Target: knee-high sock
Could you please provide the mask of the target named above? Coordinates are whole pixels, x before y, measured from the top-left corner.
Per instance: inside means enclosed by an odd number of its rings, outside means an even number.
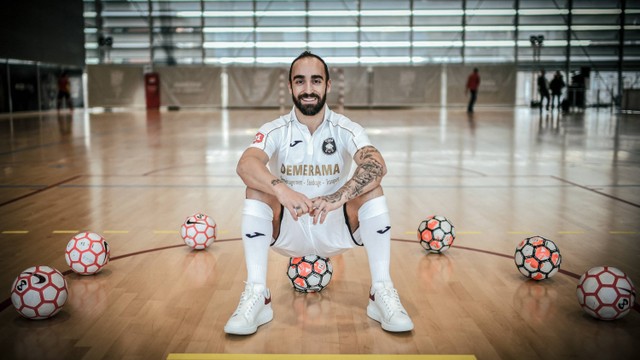
[[[247,273],[247,283],[262,284],[266,285],[268,255],[273,233],[273,211],[267,204],[261,201],[250,199],[245,199],[244,204],[242,222],[242,237]]]
[[[370,268],[372,283],[381,282],[391,282],[390,273],[390,247],[391,233],[390,218],[385,196],[381,196],[370,200],[364,203],[360,208],[358,212],[360,234],[367,253]]]

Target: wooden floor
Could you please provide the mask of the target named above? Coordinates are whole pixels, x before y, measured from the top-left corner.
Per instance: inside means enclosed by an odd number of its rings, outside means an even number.
[[[0,315],[0,352],[5,359],[165,359],[169,353],[473,354],[479,359],[628,359],[640,357],[640,315],[637,304],[627,317],[613,322],[596,321],[581,311],[574,294],[578,276],[593,266],[608,265],[622,269],[640,286],[640,115],[613,115],[608,109],[564,116],[540,114],[527,108],[479,108],[472,119],[460,109],[348,110],[344,113],[367,128],[371,139],[385,157],[390,172],[383,182],[392,220],[392,277],[416,328],[409,334],[387,334],[365,312],[370,279],[365,251],[362,247],[333,258],[334,276],[328,288],[320,294],[301,294],[294,292],[285,274],[288,258],[270,253],[268,281],[273,294],[274,320],[249,337],[225,336],[222,328],[237,304],[246,274],[240,238],[240,211],[245,189],[235,173],[235,163],[261,123],[279,116],[277,110],[188,111],[152,113],[138,112],[26,116],[0,119],[0,287],[5,289]],[[71,295],[63,310],[51,320],[31,321],[21,318],[9,303],[9,290],[15,276],[31,265],[50,265],[67,272],[63,251],[72,234],[83,229],[104,234],[112,249],[112,262],[97,276],[67,275]],[[527,281],[517,270],[511,257],[519,240],[537,233],[555,241],[563,255],[562,272],[543,282]],[[458,235],[453,248],[443,255],[426,255],[416,240],[416,227],[426,215],[443,214],[455,224]],[[195,252],[182,245],[178,230],[184,218],[197,211],[208,213],[219,225],[219,238],[208,250]]]

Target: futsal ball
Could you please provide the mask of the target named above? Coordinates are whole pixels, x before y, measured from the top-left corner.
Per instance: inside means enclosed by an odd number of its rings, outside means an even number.
[[[332,277],[333,269],[330,259],[314,255],[306,255],[308,256],[290,258],[287,274],[295,290],[306,293],[311,292],[318,292],[324,289],[329,283]]]
[[[514,256],[514,260],[517,267],[521,274],[535,280],[541,280],[549,278],[555,275],[558,271],[562,260],[559,249],[554,242],[541,236],[533,236],[522,240],[517,247]]]
[[[53,316],[61,310],[67,299],[68,295],[67,284],[63,275],[56,269],[46,266],[35,266],[27,269],[20,273],[13,282],[11,293],[11,300],[15,308],[23,317],[36,320],[49,318]]]
[[[214,219],[202,213],[197,213],[188,217],[187,217],[181,227],[181,235],[186,245],[196,250],[201,250],[207,248],[213,243],[217,236],[217,226]]]
[[[453,224],[443,216],[435,215],[428,217],[419,224],[418,229],[418,238],[422,247],[429,252],[434,253],[441,253],[447,251],[453,244],[455,237],[455,230]]]
[[[590,269],[582,275],[579,281],[576,292],[579,303],[584,311],[595,318],[603,320],[614,320],[626,316],[630,311],[634,305],[635,299],[635,287],[627,275],[617,268],[608,266],[598,266]]]
[[[76,235],[68,242],[65,253],[65,259],[67,263],[75,273],[82,275],[91,275],[97,273],[109,262],[110,256],[110,247],[104,238],[98,234],[90,232],[84,232]]]

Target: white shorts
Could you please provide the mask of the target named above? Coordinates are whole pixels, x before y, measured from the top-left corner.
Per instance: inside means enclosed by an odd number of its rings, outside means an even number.
[[[350,231],[346,221],[345,209],[343,205],[343,208],[332,211],[328,213],[324,223],[313,225],[313,218],[308,213],[300,217],[295,221],[287,209],[283,208],[279,236],[272,244],[272,248],[277,252],[283,255],[291,257],[297,257],[309,255],[317,255],[323,257],[330,257],[341,253],[356,246],[362,246],[359,229],[352,234]]]

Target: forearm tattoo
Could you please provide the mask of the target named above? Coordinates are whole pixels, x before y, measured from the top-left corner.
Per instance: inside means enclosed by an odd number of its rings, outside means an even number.
[[[275,179],[271,181],[271,185],[274,186],[275,186],[281,183],[283,183],[285,182],[281,179]]]
[[[382,163],[380,163],[374,155],[380,153],[372,146],[368,146],[361,149],[357,154],[358,157],[361,161],[355,171],[353,176],[346,184],[333,194],[325,196],[325,200],[331,203],[337,202],[345,196],[347,201],[356,197],[366,192],[365,189],[369,184],[377,182],[382,178],[384,170]],[[372,189],[367,189],[368,191]]]

